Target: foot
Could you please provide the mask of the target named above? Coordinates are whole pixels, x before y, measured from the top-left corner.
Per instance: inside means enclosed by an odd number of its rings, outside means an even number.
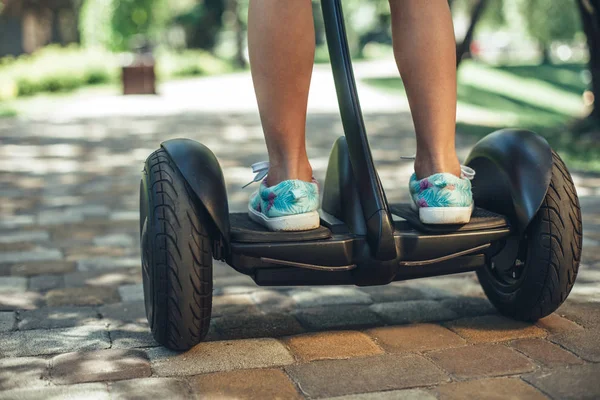
[[[261,181],[259,189],[251,195],[248,207],[249,217],[254,221],[273,231],[300,231],[318,228],[320,219],[318,212],[319,202],[318,185],[314,179],[310,182],[299,180],[285,180],[273,186],[267,186],[267,179]]]
[[[461,166],[461,176],[459,177],[451,173],[437,173],[420,180],[413,174],[409,183],[409,190],[415,206],[418,210],[421,222],[425,224],[465,224],[469,222],[474,205],[470,179],[474,177],[474,172],[470,167]]]

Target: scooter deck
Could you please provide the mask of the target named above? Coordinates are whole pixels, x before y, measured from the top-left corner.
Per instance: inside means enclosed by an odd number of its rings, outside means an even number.
[[[306,231],[291,232],[273,232],[253,221],[249,218],[247,213],[230,213],[231,235],[231,240],[235,242],[246,243],[279,242],[297,242],[329,239],[332,235],[331,231],[324,226],[320,226],[319,228]]]
[[[341,231],[340,226],[344,223],[338,220],[334,222],[322,220],[322,224],[319,228],[307,231],[295,232],[272,232],[261,225],[249,219],[247,213],[231,213],[230,217],[231,229],[231,241],[241,243],[262,243],[269,242],[273,243],[315,241],[328,239],[332,238],[332,232],[337,233]],[[505,228],[508,224],[505,217],[480,208],[475,208],[469,224],[451,225],[434,225],[422,224],[419,219],[418,214],[408,203],[391,205],[390,209],[393,214],[405,220],[408,225],[400,223],[395,224],[397,230],[414,230],[421,233],[437,235],[448,233],[484,231]]]
[[[502,228],[507,226],[506,217],[478,207],[474,209],[469,223],[465,224],[444,224],[438,225],[424,224],[420,221],[418,213],[410,204],[403,204],[395,204],[390,206],[390,210],[392,214],[403,218],[416,230],[424,233],[439,234],[457,232],[477,231]]]

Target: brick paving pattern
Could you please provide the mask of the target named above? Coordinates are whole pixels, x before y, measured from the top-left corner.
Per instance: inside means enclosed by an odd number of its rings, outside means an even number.
[[[260,287],[227,266],[215,261],[213,322],[206,342],[181,355],[157,346],[149,331],[144,312],[138,239],[138,189],[142,160],[165,139],[184,136],[199,140],[214,150],[224,169],[232,210],[243,210],[249,192],[239,189],[251,176],[248,165],[265,157],[259,121],[255,111],[214,113],[187,109],[142,117],[135,114],[147,103],[160,100],[132,99],[130,114],[88,117],[51,116],[0,121],[0,399],[78,398],[83,399],[205,398],[282,399],[321,398],[355,399],[554,398],[600,398],[600,349],[600,177],[574,172],[582,203],[585,241],[580,277],[568,301],[554,314],[532,325],[501,318],[486,299],[473,273],[366,288],[346,287]],[[399,154],[412,154],[414,145],[408,113],[368,113],[366,118],[375,157],[390,201],[407,200],[405,185],[412,168],[398,161]],[[317,178],[323,180],[330,144],[342,132],[339,117],[332,111],[310,116],[308,145]],[[473,138],[458,136],[462,156],[473,143]]]

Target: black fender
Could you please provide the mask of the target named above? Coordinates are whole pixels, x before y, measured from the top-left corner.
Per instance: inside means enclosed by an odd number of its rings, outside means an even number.
[[[491,133],[479,141],[472,150],[467,159],[466,164],[475,170],[476,174],[472,183],[475,205],[506,216],[512,225],[519,233],[523,233],[537,212],[545,197],[550,184],[553,160],[551,148],[545,139],[531,131],[516,129],[505,129]]]
[[[211,150],[197,141],[186,139],[171,139],[160,144],[166,151],[211,218],[215,228],[218,230],[226,244],[229,244],[230,230],[228,203],[225,182],[221,168],[217,159]]]

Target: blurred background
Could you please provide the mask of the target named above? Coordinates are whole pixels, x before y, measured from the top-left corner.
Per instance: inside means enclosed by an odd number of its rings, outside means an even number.
[[[247,68],[246,28],[248,0],[0,0],[0,116],[16,116],[41,105],[28,100],[51,93],[62,94],[82,89],[132,93],[156,93],[160,84],[186,77],[233,73]],[[594,102],[600,86],[600,2],[596,0],[450,0],[456,29],[460,81],[459,90],[459,130],[468,135],[481,136],[496,128],[509,125],[531,128],[545,135],[571,165],[583,169],[600,170],[598,143],[598,111]],[[344,0],[350,43],[355,60],[391,60],[392,56],[388,0]],[[402,82],[395,77],[371,73],[364,76],[364,82],[376,89],[402,94]],[[316,63],[326,63],[328,59],[319,2],[314,0],[317,46]],[[127,67],[146,66],[149,72],[141,68],[128,74]]]

